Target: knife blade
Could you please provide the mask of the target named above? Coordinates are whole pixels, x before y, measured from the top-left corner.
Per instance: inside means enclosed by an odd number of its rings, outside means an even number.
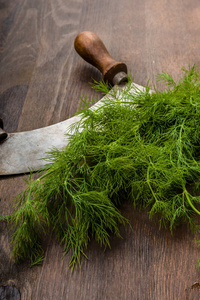
[[[61,149],[68,144],[69,140],[66,134],[72,124],[79,121],[82,117],[80,114],[59,123],[45,127],[29,131],[13,133],[7,133],[6,137],[0,144],[0,175],[9,175],[25,173],[36,171],[44,166],[47,162],[45,158],[48,152],[54,148]],[[127,80],[127,66],[123,63],[115,61],[108,52],[105,46],[98,36],[91,32],[81,32],[76,38],[74,42],[74,46],[79,55],[86,61],[101,71],[104,81],[112,85],[124,85]],[[89,109],[94,110],[100,106],[106,97],[113,97],[108,95],[104,97]],[[133,92],[135,89],[144,90],[144,87],[138,85],[132,82],[132,86]]]

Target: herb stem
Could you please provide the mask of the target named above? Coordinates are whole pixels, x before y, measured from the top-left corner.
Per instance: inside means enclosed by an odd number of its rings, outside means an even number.
[[[149,172],[149,168],[148,166],[147,173],[147,183],[149,187],[149,189],[150,189],[153,196],[157,203],[158,200],[159,201],[156,196],[154,192],[150,183],[150,176]]]
[[[188,202],[192,209],[199,215],[200,215],[200,213],[195,207],[192,203],[188,195],[188,193],[186,189],[184,189],[184,195],[185,195]]]

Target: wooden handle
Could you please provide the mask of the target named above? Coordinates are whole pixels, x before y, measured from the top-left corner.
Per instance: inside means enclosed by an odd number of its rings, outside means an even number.
[[[6,139],[8,135],[3,129],[3,121],[0,117],[0,142]]]
[[[127,67],[124,63],[115,61],[110,55],[107,50],[105,46],[101,40],[97,35],[92,32],[85,31],[80,33],[76,38],[74,42],[74,46],[78,54],[86,61],[100,70],[103,75],[104,81],[110,84],[118,84],[122,82],[127,80]]]

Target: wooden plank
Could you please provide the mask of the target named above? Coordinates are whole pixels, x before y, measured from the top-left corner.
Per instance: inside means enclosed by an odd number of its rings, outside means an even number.
[[[77,34],[84,30],[92,30],[101,37],[113,57],[126,63],[135,76],[135,82],[144,86],[149,78],[154,84],[156,73],[163,71],[170,72],[176,80],[180,75],[182,66],[200,62],[200,6],[198,0],[167,1],[145,0],[110,1],[84,0],[71,1],[59,0],[52,1],[36,0],[2,0],[0,6],[0,39],[1,43],[0,54],[0,115],[5,119],[5,129],[9,131],[18,131],[34,129],[61,121],[74,113],[78,109],[80,95],[85,94],[90,98],[97,96],[88,83],[92,77],[99,81],[101,77],[99,73],[80,59],[73,49],[73,41]],[[89,259],[83,261],[82,268],[76,268],[72,274],[68,267],[70,253],[62,260],[62,247],[58,245],[53,236],[46,239],[46,259],[42,265],[30,269],[27,264],[15,265],[9,258],[9,237],[5,223],[0,225],[0,285],[14,285],[20,291],[21,299],[33,300],[54,299],[159,299],[163,300],[184,299],[200,299],[200,274],[195,265],[200,253],[194,238],[186,226],[179,227],[172,237],[168,230],[159,230],[157,225],[149,221],[147,213],[134,211],[130,204],[125,203],[121,209],[123,214],[130,219],[133,229],[121,230],[124,239],[111,238],[111,250],[103,251],[93,240],[87,251]],[[12,199],[26,187],[22,176],[0,178],[0,213],[9,213]]]

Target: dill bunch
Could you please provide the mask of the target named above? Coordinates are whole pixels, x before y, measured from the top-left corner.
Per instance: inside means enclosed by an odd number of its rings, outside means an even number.
[[[158,80],[164,81],[167,88],[163,91],[156,90],[152,93],[148,84],[144,92],[131,85],[131,78],[124,90],[116,89],[110,90],[110,97],[105,97],[101,105],[95,110],[86,107],[81,110],[82,119],[71,128],[71,132],[66,133],[71,140],[66,148],[61,150],[54,149],[48,153],[46,166],[41,170],[40,177],[36,180],[28,179],[26,190],[16,197],[12,214],[6,218],[11,225],[12,233],[12,256],[16,262],[29,258],[32,264],[40,263],[43,258],[42,237],[51,228],[64,248],[64,254],[72,250],[72,257],[69,265],[73,268],[77,261],[80,265],[81,258],[91,238],[95,238],[100,245],[109,246],[109,236],[114,234],[120,237],[119,224],[127,225],[128,221],[119,210],[120,203],[126,199],[132,202],[135,208],[144,208],[148,210],[150,219],[159,219],[159,225],[168,226],[171,231],[178,225],[182,223],[189,223],[192,231],[199,231],[199,226],[196,222],[196,216],[200,214],[198,207],[200,203],[200,197],[198,191],[200,184],[200,75],[195,65],[183,70],[183,76],[176,84],[170,74],[162,73],[158,75]],[[92,85],[96,90],[100,90],[104,94],[108,93],[108,86],[102,82]]]

